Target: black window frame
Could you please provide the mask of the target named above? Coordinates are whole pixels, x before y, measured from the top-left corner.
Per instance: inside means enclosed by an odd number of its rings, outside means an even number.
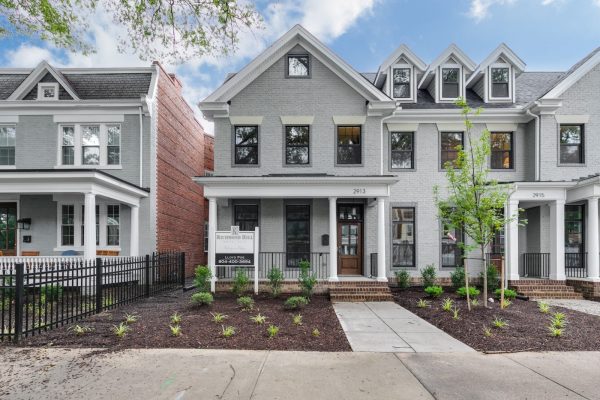
[[[416,216],[416,207],[412,206],[403,206],[399,205],[397,206],[392,206],[390,215],[391,221],[391,255],[392,268],[407,269],[416,269],[417,231]],[[408,243],[394,243],[397,230],[396,226],[402,224],[412,225],[412,244]],[[412,250],[411,257],[411,264],[395,264],[395,246],[405,246]],[[412,210],[412,221],[404,221],[395,219],[395,209],[404,210]],[[399,215],[403,215],[402,211]]]
[[[578,165],[585,164],[585,124],[559,124],[559,165]],[[563,128],[568,128],[571,127],[579,127],[580,139],[578,144],[563,144]],[[563,149],[570,147],[578,147],[579,161],[577,162],[563,161]]]
[[[312,237],[311,230],[312,229],[311,222],[311,205],[307,203],[289,203],[285,205],[285,244],[286,264],[286,268],[298,268],[300,261],[305,260],[311,262],[311,241]],[[303,244],[307,248],[300,251],[290,251],[289,233],[289,229],[293,222],[306,222],[307,238]],[[289,211],[294,208],[304,208],[305,212],[306,218],[290,218],[294,213]]]
[[[336,142],[336,165],[347,166],[345,165],[352,166],[362,165],[363,161],[363,154],[362,150],[363,144],[363,140],[362,125],[337,125],[335,138]],[[358,128],[359,132],[359,136],[360,144],[340,144],[340,129],[347,129],[350,128]],[[358,162],[349,162],[340,159],[340,148],[358,149]],[[356,157],[355,155],[354,157],[350,157],[351,161],[353,161]]]
[[[242,201],[233,203],[233,216],[234,226],[238,226],[240,229],[240,231],[254,231],[254,227],[260,227],[260,208],[258,202],[246,201]],[[244,207],[250,207],[255,208],[255,218],[240,217],[240,214],[238,214],[238,210]]]
[[[506,66],[500,66],[496,67],[490,67],[490,98],[495,99],[507,99],[511,97],[510,83],[511,81],[510,67]],[[506,70],[506,81],[495,81],[494,70]],[[498,96],[494,94],[494,89],[500,86],[506,87],[506,96]]]
[[[514,169],[514,132],[490,132],[490,150],[491,148],[490,157],[490,169],[495,170],[510,170]],[[494,149],[493,144],[494,135],[508,135],[510,139],[510,150],[500,149]],[[508,152],[509,156],[509,166],[504,168],[503,163],[503,154]],[[495,154],[500,154],[500,166],[495,166],[494,163],[498,158],[495,158]]]
[[[450,242],[451,240],[448,236],[448,234],[451,229],[446,223],[442,221],[441,225],[440,250],[441,251],[440,256],[441,256],[440,265],[442,269],[451,269],[462,266],[462,261],[464,254],[463,250],[458,243],[464,242],[464,227],[456,228],[452,228],[455,239],[454,242]],[[456,264],[452,265],[444,264],[444,247],[452,249],[454,254],[455,259],[461,264]]]
[[[412,99],[412,69],[408,66],[396,66],[392,67],[391,82],[392,86],[391,91],[392,98],[397,99],[401,99],[405,100],[408,99]],[[395,70],[404,70],[408,72],[408,82],[396,83],[395,80]],[[407,90],[408,96],[395,96],[395,88],[398,86],[405,86],[409,89]]]
[[[415,170],[415,132],[397,131],[391,131],[390,134],[390,169],[402,171],[403,170]],[[393,146],[393,139],[394,135],[410,135],[410,150],[395,150]],[[394,153],[410,153],[410,167],[394,167]]]
[[[260,130],[258,125],[234,125],[233,130],[233,145],[234,147],[233,162],[235,166],[258,166],[260,158]],[[238,135],[237,131],[242,128],[251,128],[255,129],[256,135],[256,143],[250,144],[243,144],[243,142],[238,143]],[[256,155],[256,162],[241,162],[241,160],[238,156],[238,148],[254,148]]]
[[[446,67],[441,67],[441,72],[440,70],[441,75],[440,94],[440,98],[444,100],[453,100],[459,98],[461,95],[461,69],[459,66],[453,67],[455,66],[448,66]],[[457,70],[456,82],[446,82],[444,75],[444,70]],[[457,96],[445,96],[445,88],[449,85],[456,85],[456,90]]]
[[[586,222],[587,214],[588,210],[585,204],[566,204],[564,214],[564,243],[565,253],[570,254],[581,254],[585,253],[587,249],[586,236]],[[579,234],[581,237],[581,241],[578,246],[581,250],[577,252],[567,252],[566,250],[569,243],[569,234],[571,233],[569,229],[569,223],[578,223],[580,226],[580,230]],[[579,212],[580,218],[571,218],[573,208],[574,209],[579,209],[578,214]]]
[[[451,134],[460,134],[461,140],[460,146],[464,151],[464,142],[465,138],[464,132],[460,131],[447,131],[443,132],[440,132],[440,147],[439,145],[440,151],[440,169],[445,169],[445,163],[451,161],[447,156],[444,162],[444,154],[455,153],[456,155],[452,160],[455,169],[456,168],[455,163],[458,157],[458,151],[455,146],[454,149],[445,149],[441,146],[443,146],[443,136]]]
[[[285,147],[284,151],[285,165],[291,166],[300,165],[310,165],[310,138],[311,132],[310,125],[286,125],[284,128],[284,137]],[[288,141],[288,135],[289,131],[294,128],[305,128],[307,131],[307,139],[305,144],[290,144]],[[307,156],[306,162],[290,162],[288,150],[292,148],[306,148],[306,152]]]
[[[285,76],[286,78],[295,79],[307,79],[311,78],[312,74],[312,61],[309,53],[291,53],[286,55]],[[290,58],[298,58],[301,57],[307,57],[307,75],[290,75]]]

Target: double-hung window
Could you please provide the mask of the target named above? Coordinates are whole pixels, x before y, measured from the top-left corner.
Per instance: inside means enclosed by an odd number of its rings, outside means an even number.
[[[296,164],[305,165],[310,163],[310,130],[309,126],[285,126],[285,140],[286,148],[285,150],[286,164]]]
[[[75,209],[74,205],[62,205],[61,210],[61,246],[73,246],[75,243]]]
[[[235,159],[234,163],[238,165],[258,165],[259,154],[258,147],[259,147],[258,126],[235,126],[234,131]]]
[[[287,267],[298,267],[301,260],[310,261],[310,206],[306,204],[302,204],[292,205],[286,205],[286,254],[287,258],[286,263]]]
[[[414,169],[414,132],[391,132],[391,140],[390,144],[391,152],[391,169]]]
[[[120,205],[107,205],[107,227],[106,231],[107,235],[107,239],[106,242],[108,246],[118,246],[120,233],[119,229],[120,223]]]
[[[66,124],[60,126],[59,133],[59,165],[65,166],[118,167],[121,163],[121,124]]]
[[[75,130],[74,126],[62,126],[61,133],[62,144],[61,151],[61,155],[62,165],[75,165]]]
[[[584,164],[584,132],[583,125],[560,125],[560,164]]]
[[[495,132],[490,134],[491,144],[491,169],[513,169],[513,133],[501,133]]]
[[[87,211],[84,204],[81,202],[67,200],[66,202],[59,202],[58,209],[58,220],[60,221],[58,246],[63,248],[77,248],[85,246],[85,215]],[[95,234],[95,244],[101,248],[111,247],[114,248],[119,246],[120,242],[120,206],[117,204],[109,204],[102,202],[95,205],[95,222],[94,226]]]
[[[16,135],[16,130],[15,126],[8,125],[4,126],[0,126],[0,166],[11,166],[15,165],[15,157]]]
[[[440,156],[441,164],[441,168],[446,168],[446,164],[450,164],[454,166],[458,157],[459,149],[463,147],[463,132],[441,132],[440,136],[441,142],[441,151]]]
[[[442,250],[441,257],[442,257],[441,264],[442,268],[454,268],[462,265],[462,250],[458,244],[464,241],[463,234],[463,230],[445,225],[447,224],[442,223],[442,228],[441,246]]]
[[[362,160],[362,143],[361,126],[337,126],[337,164],[361,164]]]
[[[96,223],[95,229],[96,245],[100,245],[100,205],[96,205],[95,208],[95,225]],[[84,226],[85,216],[85,205],[82,205],[81,228],[81,242],[83,246],[85,242],[85,230]]]
[[[121,134],[121,129],[120,125],[107,125],[107,165],[119,165],[120,163]]]
[[[396,268],[413,268],[416,266],[415,253],[416,255],[415,240],[416,231],[415,228],[415,207],[392,207],[392,266]]]
[[[510,96],[509,83],[510,85],[510,69],[507,67],[492,67],[490,73],[491,71],[491,98],[496,98],[500,99],[505,98],[509,98]]]
[[[82,160],[82,165],[100,165],[100,125],[82,125],[81,128]]]
[[[411,69],[404,67],[393,67],[392,70],[392,98],[407,99],[411,98]]]
[[[441,68],[441,95],[442,99],[457,99],[460,95],[460,73],[461,69],[458,67],[450,67],[446,68]]]

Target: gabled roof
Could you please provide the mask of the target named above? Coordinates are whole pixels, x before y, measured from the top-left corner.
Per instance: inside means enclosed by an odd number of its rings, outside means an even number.
[[[412,51],[407,45],[401,44],[379,67],[375,81],[377,81],[381,73],[383,73],[393,64],[401,57],[405,58],[421,72],[425,71],[427,67],[426,63],[416,55]]]
[[[298,44],[302,46],[321,62],[368,100],[388,102],[392,100],[351,67],[348,63],[334,53],[301,25],[296,25],[232,77],[222,84],[219,88],[200,103],[201,109],[207,109],[202,105],[213,108],[215,103],[227,102],[241,91],[261,74],[274,64],[290,50]]]
[[[6,100],[22,100],[47,73],[51,74],[56,80],[74,100],[79,100],[79,97],[69,83],[60,72],[56,71],[47,61],[41,61],[29,75]]]
[[[587,55],[582,59],[571,67],[541,98],[544,99],[555,99],[562,94],[569,88],[578,81],[600,63],[600,46]]]
[[[429,65],[422,78],[418,86],[420,88],[424,85],[428,84],[432,77],[435,73],[436,69],[449,58],[452,57],[464,67],[468,72],[472,72],[475,70],[476,66],[475,62],[464,53],[459,47],[454,44],[451,44]]]
[[[485,72],[486,68],[500,58],[502,58],[510,64],[514,68],[517,75],[524,71],[526,65],[505,43],[501,43],[490,55],[478,65],[474,72],[469,78],[466,83],[467,87],[476,82]]]

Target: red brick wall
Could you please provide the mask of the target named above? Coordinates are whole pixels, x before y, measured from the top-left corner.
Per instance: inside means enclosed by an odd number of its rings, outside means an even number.
[[[212,138],[205,133],[202,127],[195,117],[192,109],[183,98],[181,92],[181,83],[174,75],[170,75],[159,65],[159,75],[157,91],[157,237],[157,250],[177,250],[186,252],[186,275],[191,275],[195,265],[207,263],[203,247],[204,221],[207,212],[202,187],[191,180],[192,176],[203,176],[206,164],[210,164],[212,169],[212,159],[205,163],[205,154],[212,154]]]

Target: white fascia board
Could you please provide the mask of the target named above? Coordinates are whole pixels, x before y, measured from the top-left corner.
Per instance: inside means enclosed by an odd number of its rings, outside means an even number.
[[[356,116],[343,116],[335,115],[331,117],[333,118],[334,125],[363,125],[366,121],[366,116],[362,115]]]
[[[124,114],[88,114],[90,115],[82,114],[55,114],[53,118],[53,123],[107,123],[124,122]]]
[[[201,103],[224,102],[228,101],[242,90],[267,69],[275,63],[298,43],[306,48],[311,54],[359,92],[367,95],[374,100],[390,100],[387,96],[367,81],[348,64],[300,25],[296,25],[286,33],[241,70],[237,74],[222,85]]]
[[[232,125],[261,125],[263,120],[263,116],[230,116],[229,118],[231,126]]]
[[[18,123],[19,121],[19,116],[17,115],[0,115],[0,123]]]
[[[479,80],[477,77],[485,74],[485,71],[488,66],[496,62],[496,60],[502,56],[507,61],[511,64],[517,74],[523,72],[526,66],[523,60],[516,55],[505,43],[501,43],[488,57],[478,65],[474,72],[469,78],[466,83],[467,89]]]
[[[314,120],[314,116],[280,116],[281,121],[282,125],[312,125]]]
[[[36,85],[46,72],[50,73],[74,100],[79,100],[79,98],[69,83],[63,79],[62,74],[58,73],[48,62],[42,60],[38,65],[30,74],[8,98],[7,100],[20,100]]]
[[[427,68],[427,64],[420,58],[405,44],[401,44],[380,66],[377,75],[376,82],[380,74],[385,71],[396,62],[399,58],[403,56],[417,69],[421,72],[425,71]]]
[[[452,56],[462,65],[466,73],[470,73],[474,71],[477,66],[473,60],[466,55],[459,47],[452,43],[450,46],[443,51],[441,55],[436,58],[428,67],[418,85],[418,89],[422,89],[425,83],[429,83],[430,75],[435,74],[438,66],[446,62],[446,60]]]
[[[453,123],[460,122],[464,123],[464,116],[460,109],[398,109],[393,116],[385,122],[393,123],[397,122],[402,123]],[[527,115],[523,109],[517,108],[511,109],[485,109],[482,114],[472,116],[471,121],[478,123],[525,123],[530,121],[532,117]]]
[[[571,115],[559,114],[555,114],[555,118],[558,124],[585,124],[589,122],[590,116],[588,115]]]
[[[81,74],[99,74],[103,73],[107,74],[116,73],[150,73],[154,72],[154,65],[149,67],[130,67],[108,68],[57,68],[56,70],[62,73]]]
[[[391,115],[396,109],[398,105],[396,100],[389,100],[385,101],[373,101],[368,103],[367,110],[367,116],[384,116]]]
[[[541,97],[542,100],[547,99],[557,99],[561,95],[574,84],[578,81],[595,67],[600,61],[600,51],[599,51],[591,57],[578,68],[570,74],[570,75],[560,82],[549,91],[545,95]]]
[[[212,121],[216,118],[225,118],[229,117],[229,104],[226,102],[208,102],[205,101],[198,103],[198,106],[203,115],[207,120]]]

